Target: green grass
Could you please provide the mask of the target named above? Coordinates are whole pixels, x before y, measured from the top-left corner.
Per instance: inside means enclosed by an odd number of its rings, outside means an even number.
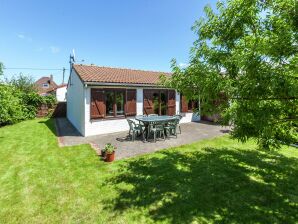
[[[62,148],[58,147],[52,120],[41,119],[23,122],[12,126],[0,128],[0,223],[159,223],[298,223],[298,149],[285,147],[278,151],[272,152],[256,150],[256,145],[252,142],[242,144],[228,138],[228,136],[202,141],[189,145],[161,151],[157,153],[107,164],[99,160],[94,151],[89,145]]]

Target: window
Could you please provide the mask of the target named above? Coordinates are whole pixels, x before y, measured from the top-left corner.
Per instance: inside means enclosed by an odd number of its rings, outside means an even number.
[[[196,109],[198,109],[199,105],[198,101],[196,100],[190,100],[186,99],[186,97],[181,94],[180,97],[181,95],[180,102],[180,111],[183,112],[192,112]]]
[[[91,90],[91,94],[90,115],[91,119],[110,118],[117,117],[132,116],[136,115],[136,89],[99,89],[95,88]]]
[[[115,92],[115,96],[116,112],[116,116],[123,115],[124,115],[124,92],[122,91],[117,91]]]
[[[114,92],[112,91],[107,91],[105,92],[106,100],[106,116],[109,117],[114,116]]]
[[[124,113],[124,98],[125,94],[124,90],[107,90],[106,92],[105,90],[106,102],[106,117],[111,117],[122,116],[126,115]]]
[[[173,115],[177,112],[176,111],[175,90],[156,89],[144,89],[143,96],[144,96],[143,103],[144,109],[143,107],[144,114],[148,114],[169,115]]]
[[[44,88],[49,88],[49,84],[47,83],[43,83],[42,86]]]

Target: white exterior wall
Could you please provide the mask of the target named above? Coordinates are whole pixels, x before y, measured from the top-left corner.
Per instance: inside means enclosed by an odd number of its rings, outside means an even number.
[[[67,118],[80,133],[84,136],[85,134],[85,113],[84,108],[86,107],[85,100],[85,95],[84,86],[83,84],[74,70],[72,70],[69,81],[68,85],[67,98]]]
[[[84,113],[85,113],[84,122],[85,125],[84,130],[84,135],[87,136],[97,135],[102,134],[106,134],[124,131],[128,131],[129,127],[126,118],[122,119],[114,119],[106,120],[108,119],[90,120],[90,109],[91,91],[91,87],[85,87],[84,90],[85,99],[84,98],[85,106],[82,108],[85,108]],[[137,88],[137,97],[136,95],[137,103],[137,115],[143,115],[143,88]],[[198,116],[192,113],[181,113],[183,117],[180,123],[185,123],[193,121],[197,121],[200,120],[200,116]],[[176,114],[180,113],[180,95],[176,90]]]
[[[90,136],[94,135],[114,133],[115,132],[128,131],[129,127],[126,118],[122,119],[100,119],[95,121],[90,119],[90,111],[91,91],[91,87],[85,87],[79,78],[75,71],[72,71],[69,82],[67,92],[67,118],[83,136]],[[181,123],[185,123],[200,120],[200,116],[193,113],[180,113],[180,95],[176,90],[176,114],[181,114],[182,118]],[[137,115],[143,115],[143,88],[137,88]]]
[[[181,113],[182,117],[181,121],[180,122],[180,123],[184,123],[195,122],[200,121],[200,115],[192,112],[188,112],[186,113]]]
[[[65,86],[61,87],[56,89],[56,98],[58,102],[64,102],[66,101],[66,97],[67,87]]]
[[[85,90],[86,97],[85,102],[85,112],[86,116],[85,117],[85,136],[88,136],[101,134],[105,134],[124,131],[129,130],[129,126],[127,122],[126,118],[122,119],[105,119],[91,120],[90,117],[90,109],[91,91],[91,87],[86,87]],[[137,101],[137,109],[138,107],[138,99]],[[137,92],[138,94],[138,90],[137,88]]]
[[[138,88],[137,91],[137,115],[143,115],[143,88]]]

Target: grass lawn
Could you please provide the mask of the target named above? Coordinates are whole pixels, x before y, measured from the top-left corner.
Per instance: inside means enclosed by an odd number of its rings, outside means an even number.
[[[58,147],[52,120],[38,119],[0,128],[0,223],[159,223],[298,223],[298,149],[285,147],[277,152],[268,152],[256,150],[256,145],[252,142],[242,144],[228,138],[228,136],[202,141],[189,145],[161,151],[157,153],[107,164],[99,160],[94,151],[89,145],[62,148]]]

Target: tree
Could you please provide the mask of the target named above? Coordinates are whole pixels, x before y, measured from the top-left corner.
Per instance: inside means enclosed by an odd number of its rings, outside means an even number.
[[[227,0],[225,4],[219,0],[215,11],[208,6],[204,9],[206,17],[196,21],[193,30],[198,37],[191,49],[189,66],[183,69],[178,66],[174,59],[172,63],[173,75],[170,80],[162,79],[165,85],[176,88],[190,99],[200,99],[202,113],[219,113],[223,124],[233,124],[231,136],[244,142],[250,138],[256,139],[262,148],[278,147],[282,144],[289,144],[297,141],[298,97],[298,3],[294,0]]]
[[[3,63],[0,62],[0,76],[4,75],[3,74]]]
[[[23,75],[22,73],[18,74],[20,75],[14,76],[10,79],[7,79],[6,82],[11,85],[15,86],[17,88],[21,91],[25,93],[27,93],[36,92],[37,94],[37,89],[35,85],[34,81],[32,77],[28,75]]]

